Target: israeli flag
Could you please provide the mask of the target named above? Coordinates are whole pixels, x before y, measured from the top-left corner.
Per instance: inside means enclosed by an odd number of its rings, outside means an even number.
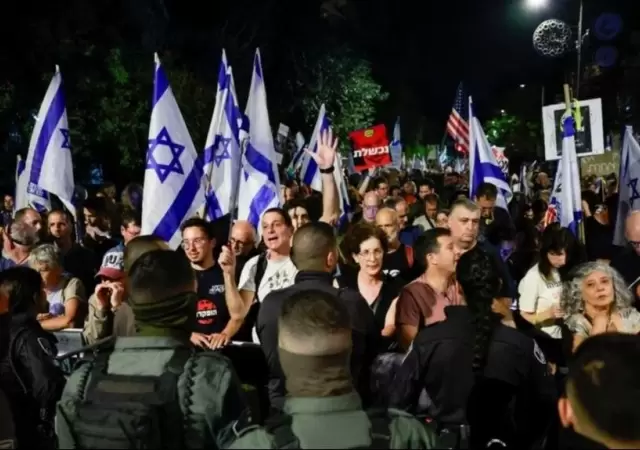
[[[213,152],[217,147],[220,136],[216,134],[219,128],[219,124],[224,106],[224,96],[225,92],[224,88],[227,82],[227,75],[228,63],[225,50],[223,48],[218,73],[217,88],[214,108],[211,122],[203,155],[203,170],[205,178],[205,185],[209,193],[211,175],[213,167]]]
[[[245,114],[248,120],[248,138],[243,157],[243,173],[240,178],[241,193],[238,204],[238,217],[242,220],[247,220],[259,231],[260,219],[266,210],[280,205],[279,193],[280,185],[276,154],[268,112],[266,91],[260,53],[257,48],[254,59],[252,79]]]
[[[470,124],[469,131],[470,152],[469,157],[470,189],[470,197],[475,198],[478,187],[484,182],[492,184],[496,186],[498,191],[496,206],[501,207],[508,212],[508,204],[512,197],[511,187],[505,177],[503,172],[498,164],[496,159],[478,118],[474,115],[472,101],[471,97],[469,97],[469,120]]]
[[[295,137],[296,145],[296,150],[287,169],[288,172],[295,172],[303,161],[303,157],[305,153],[304,151],[305,147],[305,140],[302,134],[298,132]]]
[[[620,246],[624,246],[627,242],[624,232],[626,218],[631,212],[640,210],[640,187],[637,182],[640,178],[640,145],[634,136],[632,127],[627,125],[624,135],[621,156],[621,160],[619,179],[619,196],[616,226],[613,244]]]
[[[322,184],[321,175],[317,163],[307,154],[304,159],[302,170],[302,182],[318,192],[322,192]],[[308,146],[309,151],[314,153],[317,152],[317,144],[321,133],[329,130],[330,123],[326,114],[325,106],[323,103],[320,109],[315,127]]]
[[[575,120],[570,116],[564,119],[563,128],[562,155],[558,170],[560,177],[553,184],[559,183],[557,190],[557,216],[561,226],[570,229],[578,237],[578,225],[582,220],[582,207],[580,182],[576,150],[575,141]]]
[[[207,137],[205,154],[209,154],[209,160],[205,160],[205,166],[209,170],[208,189],[206,193],[206,219],[215,220],[234,211],[237,203],[239,174],[241,161],[240,129],[239,125],[241,121],[236,99],[233,89],[233,76],[231,67],[227,67],[227,70],[222,88],[222,110],[219,118],[214,117]]]
[[[35,209],[41,213],[51,210],[51,205],[48,193],[36,186],[32,189],[32,193],[28,193],[28,186],[29,182],[28,175],[26,171],[26,163],[19,154],[17,156],[17,160],[15,180],[16,184],[15,197],[15,205],[14,207],[16,211],[25,207],[30,207]]]
[[[180,226],[183,221],[196,215],[198,209],[204,202],[204,188],[202,182],[202,167],[198,160],[198,155],[158,57],[156,53],[153,96],[143,193],[142,216],[142,234],[153,234],[168,242],[171,247],[175,249],[180,245],[181,239]]]
[[[393,138],[390,147],[390,151],[392,159],[392,163],[391,167],[395,168],[400,170],[402,166],[402,147],[400,129],[400,117],[398,117],[394,126],[393,134]]]
[[[340,211],[340,215],[338,223],[338,228],[341,228],[349,223],[353,215],[353,211],[349,199],[347,183],[343,175],[343,171],[341,159],[339,152],[336,152],[336,155],[334,163],[334,180],[336,184],[339,196]]]
[[[66,111],[66,106],[61,74],[57,65],[55,73],[50,83],[39,111],[31,138],[25,168],[28,179],[26,192],[32,196],[42,197],[44,191],[56,195],[72,215],[76,217],[76,209],[72,201],[75,188],[69,130]],[[20,208],[28,206],[30,197],[24,196],[21,200]]]

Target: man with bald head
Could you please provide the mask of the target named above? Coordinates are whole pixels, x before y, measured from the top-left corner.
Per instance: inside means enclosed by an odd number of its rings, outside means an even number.
[[[364,195],[362,205],[362,220],[368,223],[374,224],[376,215],[382,203],[381,199],[375,191],[369,191]]]
[[[625,237],[627,241],[627,246],[612,259],[610,265],[618,271],[624,278],[627,284],[635,296],[636,304],[636,308],[640,308],[640,210],[630,212],[625,221]]]
[[[276,413],[267,418],[265,428],[251,426],[238,430],[238,422],[232,427],[238,437],[229,448],[245,448],[260,449],[285,448],[435,448],[435,434],[417,420],[406,413],[393,410],[379,410],[365,412],[362,401],[354,385],[351,374],[353,341],[352,314],[344,300],[323,290],[307,289],[293,293],[284,300],[277,322],[277,350],[282,371],[286,379],[287,395],[284,412]]]
[[[256,230],[248,220],[236,220],[231,229],[231,238],[230,240],[231,246],[237,258],[242,258],[245,262],[250,258],[256,254]]]
[[[337,243],[333,227],[325,222],[313,222],[304,225],[298,229],[294,235],[291,256],[292,261],[299,271],[295,278],[295,284],[284,289],[273,291],[264,298],[260,308],[256,325],[256,331],[269,365],[269,396],[273,407],[280,410],[283,406],[286,390],[278,356],[278,318],[284,301],[299,292],[310,289],[319,290],[340,298],[350,312],[353,332],[353,348],[351,362],[351,369],[356,387],[360,393],[366,396],[368,390],[369,369],[373,360],[380,337],[375,324],[373,312],[358,292],[347,288],[341,289],[334,287],[332,274],[338,262],[338,254]]]
[[[393,278],[400,277],[402,281],[408,283],[414,280],[417,275],[413,269],[414,265],[413,248],[400,242],[399,236],[400,228],[400,224],[397,212],[391,208],[381,208],[376,215],[376,226],[384,232],[387,238],[388,244],[388,250],[383,259],[383,272],[387,275]]]

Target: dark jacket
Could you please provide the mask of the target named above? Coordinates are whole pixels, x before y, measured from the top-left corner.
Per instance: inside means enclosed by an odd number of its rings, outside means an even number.
[[[0,382],[12,408],[18,441],[20,448],[55,448],[55,440],[53,432],[53,421],[55,414],[55,405],[60,397],[65,384],[64,374],[55,364],[54,359],[57,353],[55,336],[43,330],[35,318],[21,314],[13,315],[10,329],[11,337],[9,351],[0,363]]]
[[[285,390],[284,376],[280,365],[278,351],[278,319],[284,300],[294,293],[306,290],[322,290],[340,297],[345,303],[350,313],[352,319],[353,333],[352,337],[353,345],[351,368],[355,386],[366,404],[368,395],[369,371],[379,345],[380,333],[375,323],[373,313],[359,293],[348,288],[338,289],[333,286],[333,279],[331,274],[322,272],[302,271],[296,275],[295,284],[287,288],[271,292],[266,296],[261,305],[256,326],[256,330],[269,367],[269,395],[272,407],[282,409],[284,404]]]
[[[424,389],[433,403],[428,412],[440,427],[449,428],[470,424],[472,437],[479,417],[481,424],[475,430],[487,427],[483,420],[499,421],[498,414],[508,414],[515,423],[519,444],[527,448],[542,438],[548,430],[549,420],[553,417],[556,401],[556,391],[553,377],[548,374],[546,361],[542,352],[534,341],[515,329],[499,324],[493,332],[483,376],[476,381],[472,369],[475,329],[471,313],[466,306],[450,306],[445,308],[446,320],[422,329],[414,341],[410,351],[396,374],[390,402],[392,407],[414,412],[421,393]],[[489,393],[476,390],[478,386],[485,387]],[[473,403],[472,398],[483,399],[482,402]],[[469,417],[471,408],[476,422]]]

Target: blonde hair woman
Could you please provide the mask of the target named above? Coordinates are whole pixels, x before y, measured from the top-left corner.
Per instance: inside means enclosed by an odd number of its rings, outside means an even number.
[[[560,305],[565,314],[565,324],[573,335],[573,347],[574,351],[587,337],[607,332],[616,332],[632,334],[640,333],[640,313],[632,307],[633,297],[621,275],[607,264],[595,261],[582,264],[575,269],[571,281],[565,284]]]

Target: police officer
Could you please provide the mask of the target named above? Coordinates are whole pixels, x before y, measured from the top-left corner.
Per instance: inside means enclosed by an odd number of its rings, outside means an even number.
[[[34,270],[26,267],[13,267],[0,273],[0,295],[8,298],[11,315],[9,330],[9,345],[5,356],[0,361],[0,383],[12,410],[18,444],[19,448],[32,448],[51,449],[55,448],[55,438],[53,425],[56,403],[60,396],[65,384],[64,375],[54,362],[57,352],[53,335],[43,330],[36,318],[42,293],[42,282],[40,274]]]
[[[544,356],[535,342],[515,329],[501,323],[502,317],[496,312],[508,310],[510,299],[500,298],[501,280],[493,258],[480,248],[476,247],[462,255],[457,266],[456,275],[466,301],[466,306],[449,306],[445,308],[446,317],[444,321],[422,329],[414,341],[411,349],[397,373],[390,402],[391,406],[413,412],[417,409],[421,392],[426,391],[431,403],[426,409],[426,414],[434,420],[442,435],[454,436],[458,446],[484,447],[490,442],[503,442],[510,448],[531,448],[542,441],[554,416],[556,396],[553,378],[549,374]]]
[[[435,433],[406,412],[394,410],[383,410],[376,413],[363,411],[361,400],[354,388],[349,369],[352,331],[350,315],[344,303],[336,296],[324,290],[302,290],[294,293],[284,300],[279,318],[278,341],[280,362],[286,379],[287,396],[283,412],[267,419],[264,427],[235,425],[237,438],[230,448],[250,448],[254,449],[289,448],[416,448],[427,449],[435,447]]]

